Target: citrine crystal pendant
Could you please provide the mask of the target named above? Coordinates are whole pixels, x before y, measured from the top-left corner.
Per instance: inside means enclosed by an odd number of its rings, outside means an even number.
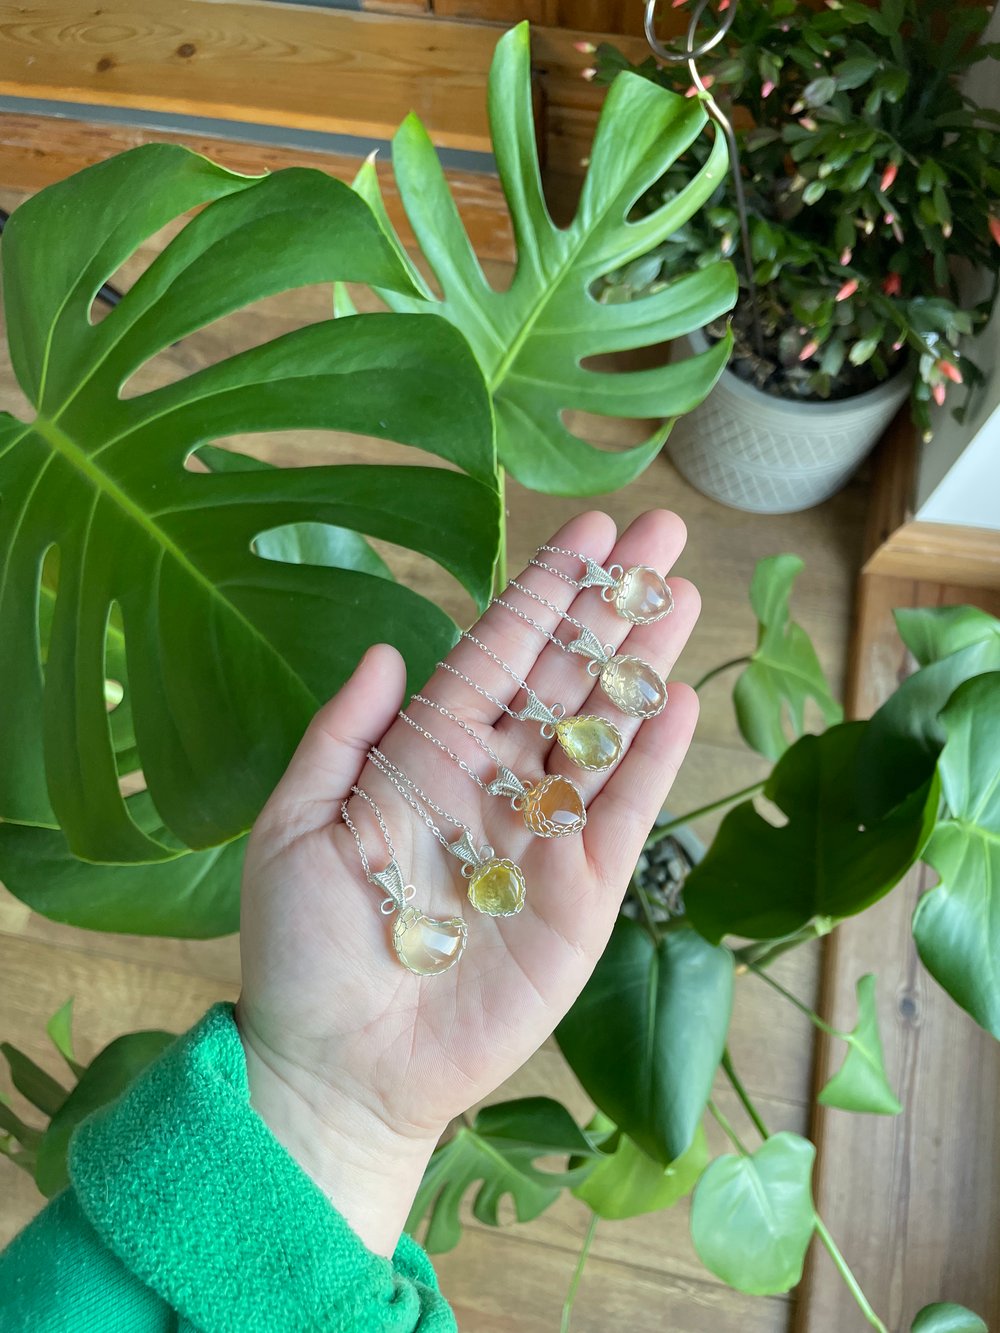
[[[624,571],[621,565],[613,565],[607,570],[591,559],[585,558],[586,571],[580,582],[580,587],[600,587],[602,597],[613,605],[618,614],[633,623],[646,624],[655,622],[673,610],[673,595],[665,580],[658,572],[647,566],[636,566]]]
[[[561,747],[574,764],[592,771],[604,771],[615,765],[621,757],[623,750],[623,741],[620,731],[611,722],[596,716],[581,715],[561,719],[554,724],[555,735]]]
[[[407,906],[399,914],[393,926],[392,935],[393,946],[400,961],[409,971],[420,976],[437,975],[446,971],[458,962],[464,951],[467,939],[467,924],[462,918],[438,919],[427,915],[413,906]]]
[[[597,676],[606,695],[623,713],[645,720],[657,716],[667,704],[667,688],[662,678],[651,665],[639,658],[626,654],[616,654],[611,646],[604,646],[591,629],[584,629],[576,640],[567,645],[567,651],[589,658],[588,671]]]
[[[464,863],[462,873],[469,880],[468,897],[473,907],[481,913],[492,916],[511,916],[519,912],[524,905],[526,889],[525,877],[520,867],[511,860],[496,857],[492,847],[487,845],[477,850],[469,829],[463,829],[462,835],[446,849]]]
[[[526,825],[533,834],[543,837],[564,837],[580,832],[586,824],[587,815],[581,793],[569,779],[558,775],[550,775],[528,788],[517,803]]]

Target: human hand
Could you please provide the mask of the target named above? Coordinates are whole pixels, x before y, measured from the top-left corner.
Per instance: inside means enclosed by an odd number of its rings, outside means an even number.
[[[247,1059],[253,1105],[372,1250],[391,1255],[433,1147],[450,1120],[489,1094],[536,1050],[574,1002],[606,945],[639,852],[689,745],[699,709],[692,689],[672,683],[665,711],[641,725],[612,707],[579,658],[562,652],[504,608],[493,606],[473,631],[550,703],[561,701],[569,713],[596,713],[616,722],[628,747],[619,765],[604,774],[579,769],[531,723],[513,721],[451,674],[438,670],[423,691],[476,729],[515,773],[529,781],[546,771],[570,776],[587,799],[588,823],[580,836],[535,838],[505,800],[487,795],[441,751],[396,717],[404,689],[404,666],[394,648],[371,648],[343,689],[317,714],[253,831],[247,853],[241,913],[242,990],[236,1013]],[[416,887],[414,904],[435,917],[466,916],[469,942],[461,961],[441,975],[420,978],[403,969],[392,950],[378,890],[368,883],[339,807],[356,782],[376,800],[384,813],[406,881]],[[479,915],[465,899],[460,869],[390,783],[365,758],[373,743],[447,811],[524,870],[528,890],[524,910],[508,919]],[[667,675],[693,628],[700,606],[697,590],[684,579],[669,579],[675,611],[652,626],[630,626],[592,590],[582,592],[531,566],[519,580],[595,630],[602,643],[622,644]],[[613,522],[600,512],[578,516],[552,538],[553,544],[588,554],[604,566],[644,564],[668,571],[683,547],[686,529],[676,515],[656,510],[639,517],[616,544]],[[454,724],[418,703],[407,710],[489,782],[496,775],[487,758]],[[447,660],[503,700],[512,701],[516,683],[472,644],[462,641]],[[356,797],[350,805],[374,871],[389,860],[371,809]],[[506,595],[551,631],[560,623],[553,614],[513,589]]]

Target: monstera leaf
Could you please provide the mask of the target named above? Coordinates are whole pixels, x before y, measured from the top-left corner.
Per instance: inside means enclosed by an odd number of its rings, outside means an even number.
[[[3,275],[11,355],[19,383],[38,413],[33,421],[0,420],[0,736],[0,818],[62,829],[70,852],[95,862],[157,861],[231,840],[250,825],[312,712],[341,682],[371,641],[390,637],[409,660],[412,684],[422,680],[453,637],[453,625],[430,601],[371,570],[291,561],[254,548],[262,534],[316,524],[385,539],[428,556],[460,579],[481,603],[487,596],[500,533],[491,407],[481,373],[458,331],[434,316],[382,314],[317,322],[150,391],[129,394],[127,381],[159,351],[249,302],[302,284],[351,280],[414,295],[413,281],[360,196],[319,172],[295,169],[259,179],[237,176],[180,147],[154,144],[117,157],[43,191],[16,211],[2,238]],[[417,446],[460,468],[350,465],[208,473],[185,465],[202,445],[237,434],[290,429],[333,428]],[[98,289],[159,227],[200,208],[104,320],[91,322],[91,305]],[[119,790],[119,774],[139,763],[163,834],[141,827]],[[118,729],[105,704],[109,677],[125,687]]]
[[[496,292],[487,281],[469,241],[426,130],[414,114],[405,121],[393,140],[393,165],[399,192],[419,245],[442,291],[440,301],[412,268],[411,277],[435,310],[466,334],[493,395],[500,462],[523,484],[549,493],[581,495],[612,491],[636,477],[658,452],[666,433],[660,428],[641,446],[615,453],[598,450],[571,433],[561,419],[567,410],[638,419],[670,417],[690,410],[702,400],[726,365],[732,343],[727,336],[702,355],[659,369],[612,373],[583,366],[584,358],[657,344],[697,329],[733,306],[738,290],[729,264],[718,262],[678,280],[659,293],[628,304],[599,304],[593,287],[606,274],[654,248],[691,217],[720,184],[726,170],[726,148],[718,135],[706,164],[685,189],[650,215],[631,222],[633,206],[701,132],[707,120],[698,102],[678,97],[637,76],[622,73],[611,87],[599,123],[576,216],[566,229],[554,226],[543,196],[532,113],[528,25],[520,24],[498,43],[489,81],[489,110],[494,153],[512,220],[517,253],[516,272],[508,290]],[[382,202],[373,164],[365,166],[354,186],[372,203],[401,254]],[[394,310],[415,310],[420,303],[399,290],[380,293]]]
[[[838,1034],[849,1044],[844,1062],[819,1093],[817,1099],[821,1104],[850,1111],[889,1115],[898,1115],[902,1108],[891,1086],[885,1069],[883,1048],[878,1026],[876,1003],[876,980],[872,973],[858,979],[856,987],[858,1021],[852,1032]]]

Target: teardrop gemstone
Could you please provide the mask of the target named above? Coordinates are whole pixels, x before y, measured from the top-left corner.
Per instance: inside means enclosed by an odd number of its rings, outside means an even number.
[[[492,858],[481,865],[471,876],[468,891],[468,898],[476,910],[490,916],[510,916],[519,912],[524,905],[526,884],[524,876],[519,866],[507,859]]]
[[[672,610],[673,600],[669,587],[656,570],[646,566],[636,566],[625,572],[619,581],[615,590],[614,601],[615,609],[619,614],[633,623],[644,624],[655,622]]]
[[[531,832],[542,837],[559,837],[578,833],[586,824],[586,811],[581,793],[570,780],[560,775],[550,775],[529,788],[520,799],[524,803],[520,805],[525,823]]]
[[[464,950],[467,938],[467,924],[462,918],[436,919],[409,905],[398,916],[393,926],[392,939],[395,951],[401,963],[410,971],[421,976],[436,975],[446,971],[458,961]]]
[[[564,718],[555,723],[555,732],[560,745],[572,762],[583,768],[594,771],[606,770],[618,762],[623,750],[623,740],[620,732],[612,723],[600,717],[584,715]]]
[[[600,675],[600,683],[610,700],[627,715],[644,719],[652,718],[662,711],[667,701],[667,691],[664,681],[651,665],[636,657],[627,655],[615,655],[603,668]]]

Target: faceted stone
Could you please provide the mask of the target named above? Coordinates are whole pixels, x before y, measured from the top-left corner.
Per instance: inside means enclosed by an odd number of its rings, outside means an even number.
[[[587,715],[564,718],[555,723],[555,732],[560,745],[572,762],[583,768],[596,771],[606,770],[619,761],[623,748],[623,741],[618,728],[603,718]]]
[[[600,677],[601,686],[613,703],[628,715],[645,719],[652,718],[662,711],[667,701],[667,689],[662,679],[652,666],[637,657],[626,655],[615,655],[602,669]]]
[[[467,926],[463,918],[436,919],[409,905],[399,915],[394,924],[392,935],[393,945],[401,963],[416,975],[436,975],[445,971],[456,963],[463,953],[467,937]]]
[[[520,867],[510,860],[494,858],[482,864],[472,875],[469,882],[468,897],[476,911],[492,916],[512,916],[523,908],[525,896],[525,879]]]
[[[587,817],[581,793],[569,779],[558,775],[551,775],[529,788],[522,798],[523,802],[522,811],[525,823],[532,833],[545,837],[559,837],[577,833],[585,826]]]
[[[615,590],[614,605],[618,613],[634,623],[642,624],[651,623],[661,618],[672,608],[672,596],[664,580],[654,569],[644,566],[635,566],[624,573]]]

